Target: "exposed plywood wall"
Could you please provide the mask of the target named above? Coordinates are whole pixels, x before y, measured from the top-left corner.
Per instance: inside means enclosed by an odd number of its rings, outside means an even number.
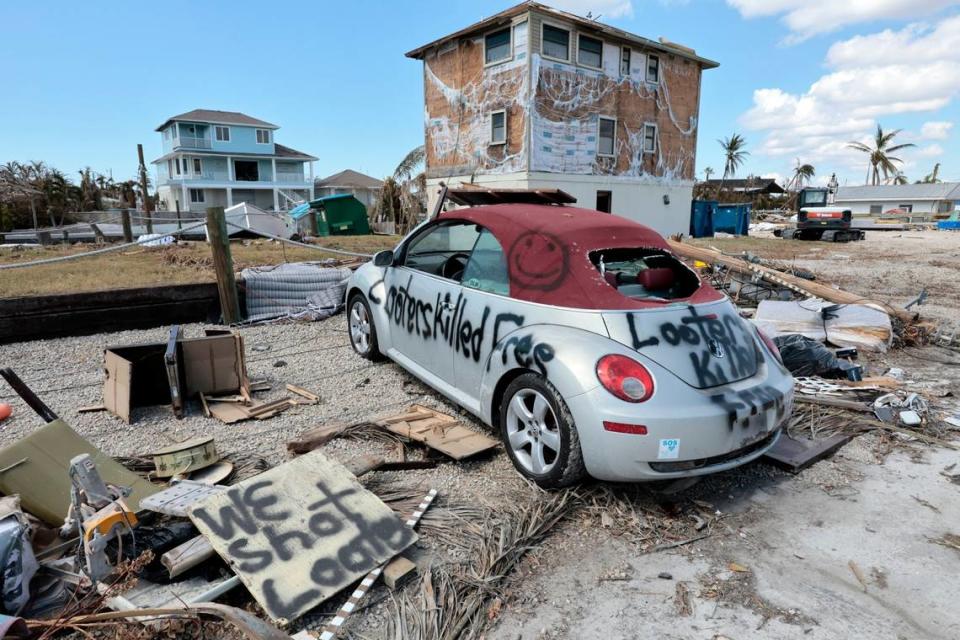
[[[656,82],[646,82],[647,52],[632,46],[629,75],[621,76],[620,65],[623,44],[604,37],[602,70],[596,70],[569,62],[563,62],[541,57],[542,17],[534,13],[513,25],[513,59],[485,67],[483,39],[480,35],[449,44],[424,58],[426,106],[425,121],[428,176],[434,177],[477,174],[497,174],[532,171],[631,178],[660,183],[685,183],[694,179],[701,70],[699,64],[682,57],[659,52],[660,76]],[[597,156],[599,117],[616,118],[615,157]],[[500,146],[490,144],[490,114],[501,109],[507,110],[508,143]],[[643,153],[644,125],[657,125],[656,149],[651,153]],[[577,30],[571,26],[570,60],[576,60]]]

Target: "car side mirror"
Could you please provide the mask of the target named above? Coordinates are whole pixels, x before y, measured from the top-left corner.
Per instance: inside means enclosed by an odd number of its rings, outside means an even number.
[[[373,256],[373,265],[379,267],[387,267],[392,266],[394,259],[393,251],[389,250],[384,250],[377,253]]]

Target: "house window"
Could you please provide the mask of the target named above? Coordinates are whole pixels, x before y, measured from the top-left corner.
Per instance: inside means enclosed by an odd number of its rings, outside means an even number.
[[[270,130],[262,129],[256,129],[256,140],[258,144],[269,144],[271,141]]]
[[[217,141],[230,142],[230,131],[229,127],[223,126],[215,126],[215,136]]]
[[[877,204],[875,205],[870,205],[869,213],[872,214],[881,214],[882,212],[882,205]]]
[[[596,196],[596,210],[601,212],[610,213],[612,212],[612,191],[597,191]]]
[[[912,213],[913,209],[913,205],[911,204],[900,204],[899,203],[898,208],[905,212],[910,213]]]
[[[505,144],[507,135],[506,124],[506,110],[502,110],[491,113],[491,127],[490,144],[493,145]]]
[[[631,49],[628,47],[622,47],[621,53],[620,72],[621,76],[626,77],[630,75],[631,59]]]
[[[186,157],[182,158],[182,170],[183,174],[189,174],[188,161]]]
[[[205,195],[203,189],[189,189],[190,195],[190,199],[192,203],[205,203]]]
[[[193,166],[194,174],[198,175],[202,174],[202,162],[201,158],[193,158]]]
[[[512,57],[511,44],[511,30],[508,26],[508,28],[492,33],[486,35],[484,40],[485,50],[485,64],[494,64],[508,59]]]
[[[544,24],[542,30],[542,52],[544,56],[565,61],[569,61],[569,45],[570,33],[568,30],[546,24]]]
[[[648,55],[647,58],[646,77],[646,81],[652,83],[659,83],[659,57],[655,55]]]
[[[643,149],[643,153],[655,153],[657,144],[657,125],[648,123],[644,125]]]
[[[602,60],[603,44],[600,40],[580,34],[579,36],[578,55],[578,62],[582,65],[598,69],[602,68]]]
[[[170,139],[172,134],[172,127],[169,127],[164,130],[164,138],[166,139]]]
[[[598,130],[598,156],[613,156],[615,149],[616,125],[616,120],[604,117],[600,117]]]

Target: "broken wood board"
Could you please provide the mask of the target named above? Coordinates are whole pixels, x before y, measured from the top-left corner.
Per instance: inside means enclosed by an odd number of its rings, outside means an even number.
[[[190,519],[222,558],[229,564],[273,621],[285,625],[410,546],[418,538],[385,503],[361,486],[345,466],[315,451],[242,482],[190,509]]]
[[[49,524],[61,526],[69,509],[71,498],[71,482],[68,472],[72,458],[83,453],[90,454],[104,482],[134,489],[125,502],[135,511],[140,510],[140,501],[161,489],[144,478],[127,469],[84,439],[62,420],[58,419],[49,423],[13,444],[0,449],[0,492],[6,495],[20,494],[23,510],[32,514]]]
[[[211,414],[226,424],[230,424],[244,420],[253,419],[261,420],[270,418],[296,405],[296,402],[288,398],[267,402],[263,402],[255,400],[251,401],[247,404],[243,404],[231,401],[227,402],[216,402],[213,398],[207,397],[206,400],[208,408]]]
[[[346,423],[336,423],[309,430],[293,440],[287,442],[287,448],[291,453],[300,454],[306,453],[320,447],[327,442],[337,437],[342,433],[350,426]]]
[[[424,444],[457,460],[461,460],[493,448],[499,444],[497,440],[483,434],[475,432],[461,425],[456,418],[419,405],[412,405],[409,412],[374,421],[393,433]]]
[[[184,480],[172,484],[168,487],[142,500],[140,504],[141,508],[167,515],[186,518],[190,507],[228,489],[226,486],[213,485],[189,480]]]
[[[321,399],[319,395],[313,393],[299,386],[291,384],[287,384],[286,389],[290,392],[302,397],[314,404],[319,404]]]
[[[804,439],[793,439],[784,434],[762,457],[769,462],[794,473],[796,473],[829,456],[853,439],[856,434],[838,434],[830,437],[816,440]]]

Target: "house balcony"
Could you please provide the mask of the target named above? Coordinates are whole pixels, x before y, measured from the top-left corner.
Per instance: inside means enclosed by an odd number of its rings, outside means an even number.
[[[308,188],[313,182],[302,174],[277,172],[276,179],[272,181],[263,175],[261,180],[238,179],[230,180],[230,176],[225,172],[206,171],[200,174],[192,174],[161,178],[161,184],[178,185],[185,183],[193,187],[202,185],[214,188],[271,188],[277,186],[282,186],[300,188]]]
[[[180,136],[173,139],[173,147],[183,149],[193,149],[208,150],[212,148],[212,143],[208,138],[202,137],[197,137],[180,135]]]

